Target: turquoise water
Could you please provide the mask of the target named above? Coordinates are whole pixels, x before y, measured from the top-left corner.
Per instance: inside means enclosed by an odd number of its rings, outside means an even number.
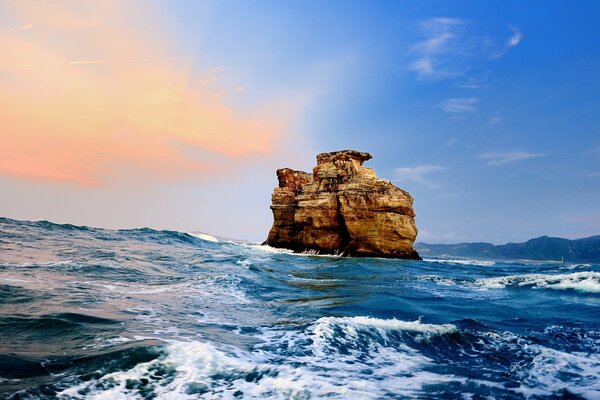
[[[600,398],[600,266],[589,264],[539,264],[433,259],[418,261],[344,258],[294,254],[261,246],[210,241],[179,232],[138,229],[116,231],[39,222],[22,222],[0,217],[0,398],[126,399],[303,399],[316,398],[367,399]]]

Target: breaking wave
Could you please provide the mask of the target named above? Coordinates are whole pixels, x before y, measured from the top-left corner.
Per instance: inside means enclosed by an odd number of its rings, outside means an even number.
[[[209,343],[196,341],[188,342],[175,341],[166,346],[163,355],[153,360],[139,364],[128,370],[109,373],[91,382],[84,382],[60,391],[57,397],[92,399],[104,398],[119,399],[156,397],[161,398],[223,398],[227,399],[246,398],[258,399],[271,398],[302,398],[322,397],[375,399],[392,393],[379,385],[381,379],[387,380],[397,393],[408,395],[415,394],[426,385],[453,380],[459,382],[465,379],[428,371],[423,368],[433,364],[433,360],[404,344],[400,336],[393,336],[403,332],[416,333],[420,338],[456,332],[456,327],[450,324],[444,325],[424,324],[419,321],[384,320],[366,317],[338,318],[326,317],[293,332],[266,328],[259,337],[264,341],[252,351],[245,351],[231,346],[218,348]]]
[[[558,290],[573,290],[586,293],[600,293],[600,272],[576,272],[568,274],[534,274],[514,275],[492,278],[487,278],[479,279],[475,281],[478,286],[488,289],[493,289],[511,287],[527,287]]]
[[[447,259],[437,258],[427,258],[422,261],[433,263],[452,264],[475,266],[487,266],[485,267],[494,266],[496,263],[493,261],[487,260],[465,259],[457,259],[451,258]]]
[[[497,399],[600,398],[600,302],[600,265],[491,262],[479,260],[429,259],[423,261],[300,255],[259,245],[209,240],[184,233],[147,229],[112,230],[0,218],[0,399],[268,399],[493,398]]]

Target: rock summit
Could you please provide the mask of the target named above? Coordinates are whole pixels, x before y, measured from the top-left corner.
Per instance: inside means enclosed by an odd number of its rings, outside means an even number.
[[[317,155],[317,165],[311,174],[286,168],[276,170],[279,184],[273,191],[271,208],[274,216],[274,222],[265,243],[273,247],[290,249],[297,252],[313,252],[354,256],[421,259],[413,247],[417,232],[412,205],[413,199],[409,193],[395,186],[389,181],[377,177],[373,169],[364,167],[363,163],[372,158],[371,154],[352,150],[329,152]]]

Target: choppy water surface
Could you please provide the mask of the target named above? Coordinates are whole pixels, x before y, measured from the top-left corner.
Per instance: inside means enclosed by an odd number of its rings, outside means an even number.
[[[39,222],[21,222],[0,218],[0,398],[121,399],[305,399],[322,397],[351,399],[442,398],[502,399],[537,398],[600,398],[600,266],[587,264],[517,264],[471,260],[444,260],[408,261],[373,259],[349,259],[290,254],[258,246],[215,242],[176,232],[141,229],[115,231]]]

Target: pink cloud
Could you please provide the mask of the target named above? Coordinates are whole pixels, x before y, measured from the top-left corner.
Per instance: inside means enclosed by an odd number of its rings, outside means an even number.
[[[133,172],[157,179],[179,179],[197,175],[204,171],[221,171],[234,165],[237,160],[263,156],[272,152],[280,145],[290,119],[290,109],[275,101],[250,110],[237,109],[228,103],[227,97],[236,93],[221,88],[225,73],[218,68],[197,72],[197,55],[177,55],[148,3],[118,2],[60,2],[44,3],[24,1],[1,5],[0,10],[17,26],[26,20],[30,30],[0,33],[0,51],[2,58],[0,69],[0,173],[16,177],[48,181],[74,182],[85,185],[107,184]],[[186,145],[210,155],[210,162],[184,151]],[[131,20],[144,22],[130,25]]]

